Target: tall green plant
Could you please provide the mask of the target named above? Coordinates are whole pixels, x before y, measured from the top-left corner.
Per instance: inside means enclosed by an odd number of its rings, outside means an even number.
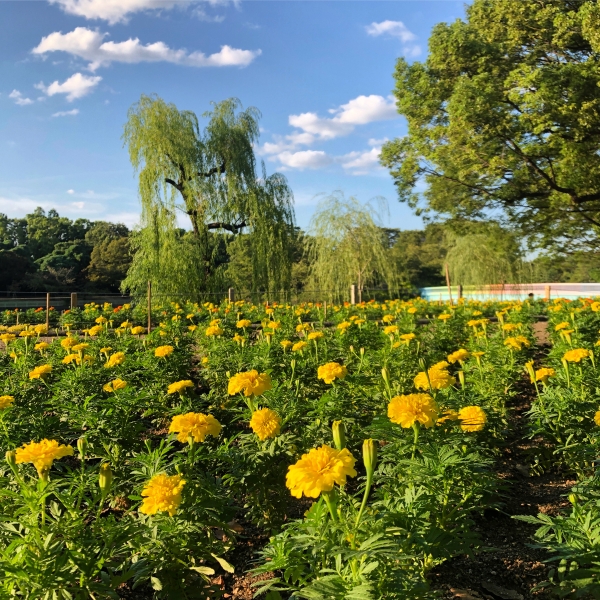
[[[375,220],[379,218],[377,209],[370,204],[363,205],[354,197],[346,198],[340,193],[336,193],[321,201],[310,223],[307,241],[307,254],[311,265],[310,272],[310,283],[329,295],[330,299],[337,299],[347,296],[349,285],[357,284],[360,298],[365,286],[382,281],[391,289],[396,289],[396,277],[389,260],[385,233]]]
[[[218,256],[222,234],[236,235],[244,231],[256,233],[252,251],[253,281],[258,288],[282,288],[288,283],[290,274],[289,240],[294,222],[293,195],[284,176],[276,173],[268,177],[263,166],[262,174],[257,173],[253,145],[258,141],[260,112],[253,107],[243,110],[238,99],[229,99],[213,105],[213,110],[203,115],[209,121],[202,131],[197,117],[192,111],[183,111],[155,96],[144,96],[130,108],[123,136],[133,166],[139,177],[139,192],[142,206],[141,229],[134,238],[135,260],[123,286],[136,294],[144,293],[146,279],[152,280],[158,292],[172,296],[193,298],[219,288],[222,276]],[[192,234],[188,235],[178,231],[177,218],[178,211],[189,217]]]

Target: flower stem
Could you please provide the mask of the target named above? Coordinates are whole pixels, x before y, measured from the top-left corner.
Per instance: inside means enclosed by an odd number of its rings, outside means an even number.
[[[412,452],[411,459],[414,459],[417,447],[419,435],[419,426],[417,422],[415,422],[414,424],[413,422],[414,439]]]
[[[336,523],[338,522],[337,508],[334,496],[333,498],[334,491],[329,492],[323,492],[323,496],[328,508],[333,521]]]

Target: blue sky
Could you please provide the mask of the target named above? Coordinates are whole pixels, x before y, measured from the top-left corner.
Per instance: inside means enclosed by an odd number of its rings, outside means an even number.
[[[392,96],[394,63],[401,54],[411,61],[425,59],[429,33],[435,24],[464,16],[464,4],[453,0],[375,1],[266,1],[98,0],[0,1],[0,212],[20,217],[38,206],[53,208],[72,218],[104,219],[134,225],[139,215],[136,181],[120,136],[128,108],[143,94],[155,93],[179,108],[193,110],[199,115],[210,108],[210,102],[234,96],[260,109],[262,133],[257,153],[269,170],[285,172],[294,191],[298,224],[306,228],[320,196],[340,190],[365,202],[379,195],[388,199],[391,214],[385,225],[405,229],[422,227],[421,220],[397,200],[390,176],[376,162],[382,141],[405,134],[404,120],[395,113]]]

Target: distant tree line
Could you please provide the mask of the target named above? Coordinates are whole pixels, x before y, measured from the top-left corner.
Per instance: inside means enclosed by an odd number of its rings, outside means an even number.
[[[125,225],[84,219],[71,220],[60,216],[54,208],[46,212],[40,207],[23,218],[12,218],[0,213],[0,291],[66,291],[117,292],[131,264],[129,241],[130,232]]]

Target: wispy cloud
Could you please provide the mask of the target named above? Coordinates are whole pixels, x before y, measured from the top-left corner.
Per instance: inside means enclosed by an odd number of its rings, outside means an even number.
[[[52,113],[52,117],[57,117],[74,116],[80,113],[79,109],[73,109],[69,111],[60,111],[53,114]],[[70,190],[69,189],[68,193],[72,193],[74,191]]]
[[[415,34],[408,29],[402,21],[387,20],[377,23],[376,21],[365,27],[367,34],[376,37],[384,35],[399,39],[403,45],[403,53],[410,57],[418,56],[421,52],[421,47],[415,42],[419,39]]]
[[[118,23],[126,22],[132,14],[139,12],[166,10],[191,4],[198,4],[201,0],[188,0],[184,3],[179,0],[49,0],[50,3],[60,6],[66,13],[82,17],[91,20],[103,20],[112,25]],[[211,6],[229,4],[229,0],[207,0]]]
[[[143,45],[138,38],[131,38],[121,42],[103,41],[108,34],[82,27],[78,27],[69,33],[54,32],[42,38],[41,42],[32,50],[32,54],[43,55],[53,52],[64,52],[90,62],[88,68],[92,71],[115,62],[134,64],[144,62],[164,62],[193,67],[219,67],[234,66],[245,67],[261,54],[261,50],[249,50],[237,49],[227,45],[222,46],[219,52],[207,55],[199,51],[189,52],[184,49],[173,49],[161,41]]]
[[[46,87],[43,82],[36,84],[36,88],[41,90],[48,96],[53,96],[59,94],[64,94],[69,103],[88,94],[95,88],[102,79],[100,76],[88,76],[80,73],[76,73],[62,83],[55,81]]]
[[[21,92],[15,89],[7,96],[15,101],[14,102],[18,105],[23,106],[29,105],[35,102],[31,99],[23,96]]]

